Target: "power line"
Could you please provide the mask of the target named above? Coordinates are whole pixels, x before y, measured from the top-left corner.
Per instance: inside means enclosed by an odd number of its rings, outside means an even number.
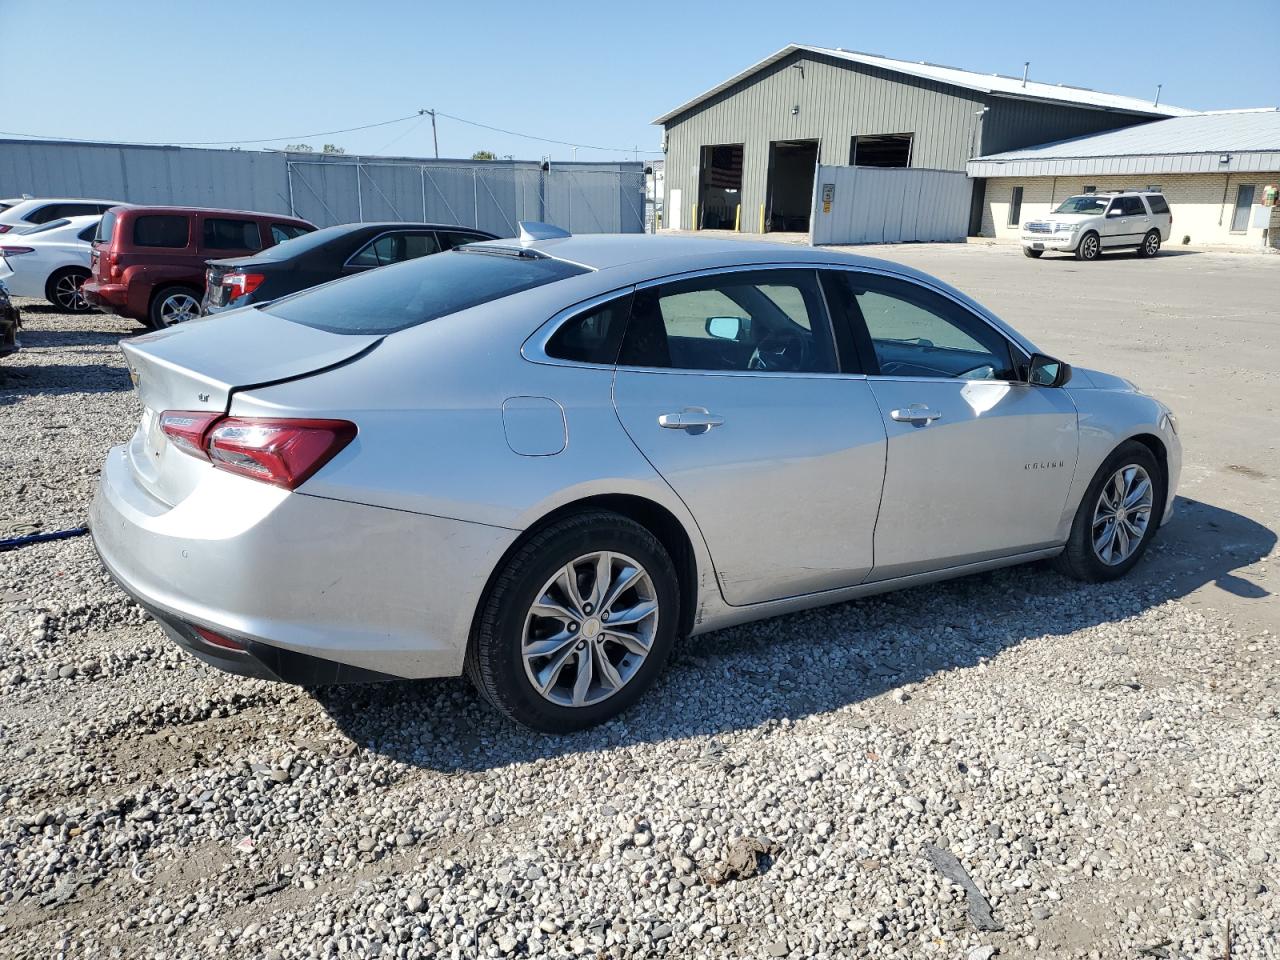
[[[511,136],[552,144],[609,152],[626,153],[662,154],[662,151],[644,150],[638,150],[634,148],[616,148],[578,143],[524,134],[452,115],[441,111],[436,111],[437,115],[463,123]]]

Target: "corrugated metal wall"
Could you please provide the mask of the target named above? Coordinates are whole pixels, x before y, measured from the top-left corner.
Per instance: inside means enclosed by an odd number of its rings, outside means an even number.
[[[939,84],[799,52],[765,69],[667,124],[666,190],[682,189],[682,223],[687,224],[697,195],[701,145],[744,143],[742,229],[757,231],[761,207],[766,201],[770,141],[793,139],[820,139],[819,164],[847,165],[853,134],[914,133],[912,166],[962,170],[976,135],[977,112],[983,105],[982,96]]]
[[[427,160],[100,144],[0,141],[0,196],[60,196],[117,199],[129,202],[222,207],[295,214],[322,226],[345,222],[384,220],[424,220],[475,226],[503,235],[514,235],[519,220],[547,220],[575,232],[644,232],[644,176],[642,163],[554,164],[545,172],[537,162]]]
[[[1027,101],[1014,98],[992,96],[988,102],[991,110],[983,117],[980,136],[979,156],[1054,141],[1062,140],[1160,119],[1094,109],[1088,109],[1061,104],[1050,104]]]
[[[812,216],[811,241],[814,245],[946,241],[962,239],[968,231],[972,183],[964,173],[951,171],[839,166],[820,166],[816,177],[814,210]],[[824,192],[829,185],[834,190],[829,211],[823,201]]]

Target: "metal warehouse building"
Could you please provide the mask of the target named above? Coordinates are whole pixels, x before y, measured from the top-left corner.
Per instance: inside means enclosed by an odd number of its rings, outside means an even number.
[[[1070,195],[1136,187],[1163,191],[1174,218],[1171,242],[1256,248],[1266,245],[1280,248],[1280,110],[1270,108],[1211,112],[1162,120],[1111,132],[979,157],[967,164],[971,177],[986,178],[982,235],[1017,240],[1021,223],[1045,214]]]
[[[666,172],[665,227],[676,228],[814,232],[814,242],[834,242],[838,237],[820,236],[810,217],[821,196],[820,212],[859,193],[908,197],[924,190],[936,191],[936,205],[959,209],[959,227],[921,223],[910,239],[949,239],[980,229],[982,186],[963,177],[967,161],[974,157],[1124,127],[1191,111],[1084,89],[822,47],[792,44],[653,121],[665,128]],[[925,179],[869,173],[862,181],[825,174],[826,167],[945,171],[959,176]],[[896,201],[849,214],[854,219],[901,217]],[[922,218],[925,210],[913,210],[912,218]]]

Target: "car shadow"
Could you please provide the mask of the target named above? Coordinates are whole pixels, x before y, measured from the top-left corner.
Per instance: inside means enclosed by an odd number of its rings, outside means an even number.
[[[122,366],[98,363],[70,364],[52,364],[24,363],[22,351],[0,363],[0,406],[9,405],[28,395],[65,393],[86,394],[130,391],[132,387],[127,370]]]
[[[1273,531],[1233,512],[1180,498],[1176,515],[1129,577],[1109,584],[1084,584],[1062,577],[1044,562],[852,601],[680,640],[656,685],[623,716],[592,730],[561,736],[541,735],[509,722],[485,705],[466,681],[458,679],[317,688],[310,693],[352,742],[408,765],[445,772],[478,771],[513,763],[673,739],[706,738],[726,731],[756,728],[845,708],[946,671],[974,667],[1031,637],[1063,635],[1102,623],[1121,621],[1213,582],[1241,596],[1266,596],[1266,591],[1233,572],[1271,553],[1277,538]],[[714,750],[709,740],[692,750]]]

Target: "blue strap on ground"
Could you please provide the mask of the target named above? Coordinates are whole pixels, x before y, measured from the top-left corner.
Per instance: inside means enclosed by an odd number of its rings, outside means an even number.
[[[31,534],[18,537],[0,540],[0,552],[11,550],[34,544],[78,537],[90,532],[86,526],[67,530],[45,533]]]

